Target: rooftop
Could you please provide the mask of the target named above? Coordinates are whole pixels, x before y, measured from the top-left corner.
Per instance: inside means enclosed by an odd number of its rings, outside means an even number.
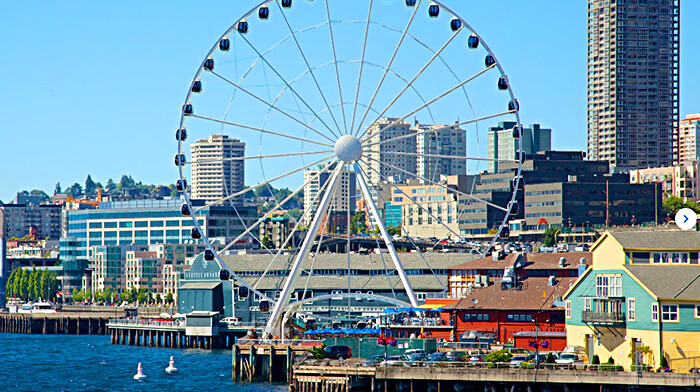
[[[457,302],[445,308],[459,309],[461,310],[498,309],[507,310],[511,309],[524,310],[546,310],[555,307],[554,303],[558,296],[562,296],[576,280],[578,278],[557,278],[556,282],[554,286],[549,286],[549,278],[543,277],[531,277],[522,281],[523,285],[521,290],[501,290],[498,284],[480,288],[473,288],[471,294],[466,294]],[[476,304],[472,301],[476,299]]]
[[[636,277],[650,290],[658,297],[663,298],[668,298],[692,300],[700,299],[700,266],[690,266],[686,265],[672,266],[638,266],[633,265],[625,267]]]
[[[700,232],[694,231],[644,231],[607,231],[611,236],[626,249],[630,249],[641,250],[645,249],[654,250],[700,250]]]
[[[562,257],[566,260],[564,269],[576,269],[580,263],[580,259],[586,259],[584,264],[591,265],[592,255],[590,252],[565,252],[563,253],[510,253],[500,260],[494,261],[491,256],[481,258],[463,263],[450,268],[452,270],[475,269],[502,269],[506,267],[513,266],[518,262],[518,268],[531,269],[559,269],[559,262]]]

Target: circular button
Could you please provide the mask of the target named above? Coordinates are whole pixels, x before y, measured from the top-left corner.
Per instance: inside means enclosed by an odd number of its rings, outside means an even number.
[[[675,222],[678,227],[683,230],[689,230],[695,227],[697,220],[697,215],[692,209],[688,208],[682,208],[676,213],[675,218]]]

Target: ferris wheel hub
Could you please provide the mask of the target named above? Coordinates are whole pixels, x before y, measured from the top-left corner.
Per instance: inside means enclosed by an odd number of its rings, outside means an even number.
[[[352,135],[344,135],[337,140],[335,144],[334,149],[337,158],[346,163],[352,163],[358,161],[362,156],[362,145],[359,139]]]

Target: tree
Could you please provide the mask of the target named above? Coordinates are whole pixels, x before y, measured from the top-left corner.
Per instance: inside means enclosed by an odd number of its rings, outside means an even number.
[[[47,269],[42,270],[38,280],[38,296],[45,300],[49,300],[50,273]]]
[[[272,241],[269,235],[264,235],[261,240],[261,245],[262,243],[263,248],[271,248],[274,246]]]
[[[117,191],[117,187],[113,180],[110,178],[107,183],[105,187],[105,192],[108,194],[112,194],[116,192]]]
[[[22,271],[24,271],[20,268],[15,269],[16,274],[13,283],[13,296],[16,298],[21,298],[21,289]]]
[[[488,362],[492,363],[505,362],[510,362],[513,356],[509,351],[505,349],[503,349],[496,351],[492,352],[485,357],[485,361]]]
[[[678,210],[685,208],[690,208],[700,215],[700,204],[691,200],[686,202],[682,199],[674,196],[670,196],[662,201],[663,209],[664,213],[669,216],[673,219]]]
[[[88,174],[88,175],[85,182],[85,194],[89,196],[96,193],[96,185],[92,178],[90,174]]]
[[[11,272],[6,282],[6,293],[8,297],[15,297],[14,288],[14,282],[17,275],[17,269],[16,269]]]
[[[70,196],[77,197],[81,196],[83,193],[83,189],[81,185],[77,183],[75,183],[66,191],[68,192]]]
[[[137,302],[140,304],[144,304],[148,302],[148,293],[146,289],[142,287],[143,288],[139,288],[137,296]]]
[[[57,182],[54,189],[54,196],[58,194],[62,193],[62,190],[60,182]]]
[[[155,298],[155,302],[156,304],[160,304],[162,301],[162,299],[160,293],[156,293]]]
[[[173,296],[172,292],[168,292],[165,297],[165,299],[166,303],[171,304],[172,304],[174,299]]]
[[[352,215],[350,223],[350,232],[354,234],[359,234],[359,233],[364,231],[365,227],[364,222],[365,221],[364,214],[362,211],[357,211]]]
[[[28,298],[28,292],[29,274],[26,269],[22,269],[19,288],[18,293],[19,291],[19,296],[21,299],[26,301]]]
[[[399,227],[389,226],[387,229],[389,235],[401,235],[401,227]]]
[[[35,300],[39,297],[38,292],[38,272],[35,265],[34,265],[29,275],[28,282],[28,293],[27,295],[30,300]]]
[[[30,190],[29,194],[33,196],[37,196],[41,197],[41,202],[44,202],[49,200],[50,198],[43,190],[35,189],[31,191]]]
[[[556,227],[551,226],[544,230],[543,246],[550,247],[557,245],[557,235],[559,234],[560,230],[560,229]]]

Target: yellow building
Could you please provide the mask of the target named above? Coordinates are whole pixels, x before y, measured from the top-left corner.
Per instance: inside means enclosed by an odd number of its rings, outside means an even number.
[[[700,231],[609,231],[604,233],[592,247],[592,264],[564,296],[568,345],[584,347],[589,358],[597,354],[601,362],[606,362],[609,358],[629,369],[633,364],[632,348],[645,353],[640,363],[655,368],[660,367],[663,357],[671,369],[680,372],[688,372],[691,368],[700,366]]]

